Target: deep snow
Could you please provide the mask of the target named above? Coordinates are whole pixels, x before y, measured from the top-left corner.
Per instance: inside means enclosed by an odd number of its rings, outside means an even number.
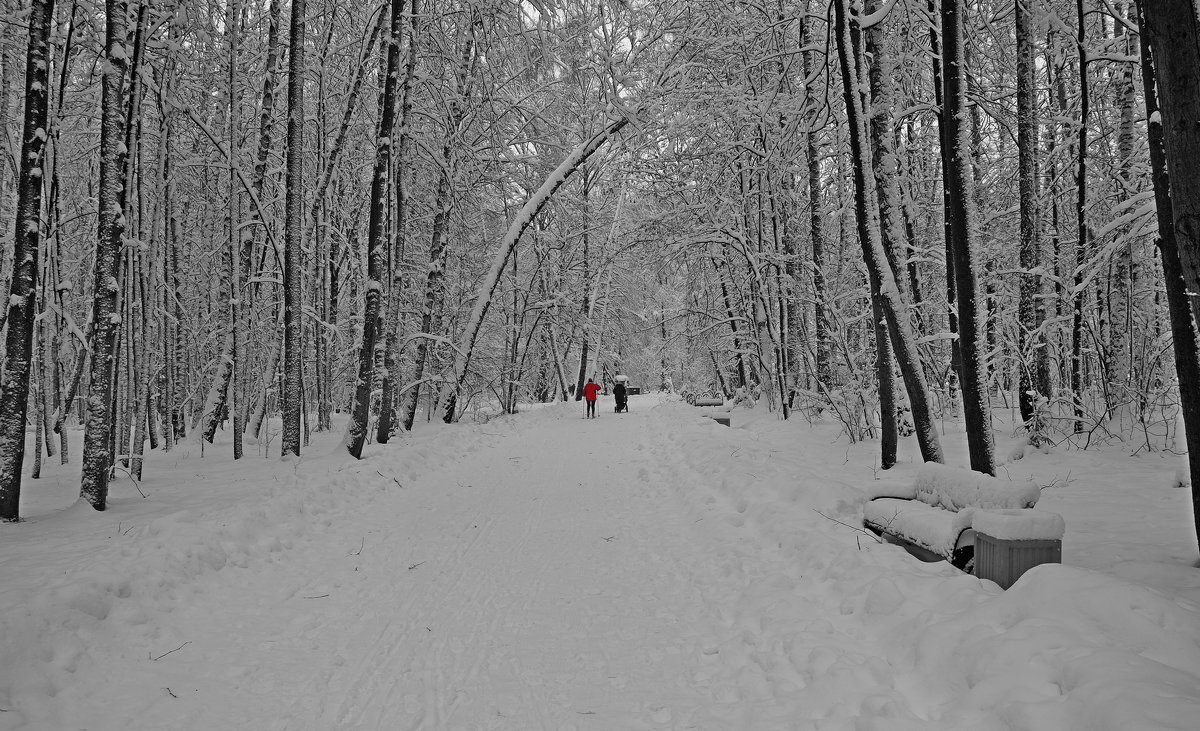
[[[883,483],[913,484],[916,448],[906,443],[902,465],[881,474],[874,443],[847,444],[834,425],[782,422],[762,411],[733,410],[729,429],[676,400],[635,395],[630,414],[615,415],[606,397],[597,420],[583,420],[581,404],[556,405],[476,424],[426,426],[388,446],[368,445],[359,463],[337,449],[339,433],[316,438],[297,463],[253,456],[233,464],[228,444],[151,454],[140,490],[120,478],[105,514],[76,503],[78,465],[48,465],[44,480],[26,482],[22,523],[0,528],[0,729],[984,729],[1195,729],[1200,715],[1200,587],[1187,491],[1171,487],[1177,460],[1158,454],[1130,457],[1119,449],[1039,453],[1004,466],[1002,477],[1045,485],[1037,508],[1065,516],[1064,565],[1035,568],[1007,592],[941,564],[924,564],[857,531],[865,498]],[[961,433],[946,423],[949,461],[965,465]]]

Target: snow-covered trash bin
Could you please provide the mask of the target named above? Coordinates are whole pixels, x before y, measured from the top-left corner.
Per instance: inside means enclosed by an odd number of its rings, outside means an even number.
[[[976,510],[972,518],[972,526],[975,533],[974,572],[977,577],[992,580],[1004,589],[1009,589],[1029,568],[1046,563],[1061,563],[1062,538],[1065,532],[1065,522],[1059,514],[1031,509],[1011,509],[1007,510]]]

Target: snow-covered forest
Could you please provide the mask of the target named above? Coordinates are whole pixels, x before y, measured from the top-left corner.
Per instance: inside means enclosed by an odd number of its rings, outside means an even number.
[[[354,440],[386,437],[418,418],[454,418],[484,404],[565,398],[588,376],[626,372],[649,387],[764,397],[786,417],[829,409],[855,438],[890,428],[919,384],[917,414],[954,408],[960,386],[987,409],[999,399],[1021,400],[1033,442],[1078,434],[1168,445],[1178,404],[1164,281],[1154,247],[1158,233],[1134,7],[975,5],[954,22],[911,2],[866,9],[796,5],[465,4],[461,6],[108,3],[10,8],[4,46],[6,232],[18,217],[22,99],[48,104],[34,134],[40,182],[29,418],[50,457],[63,424],[74,417],[90,426],[85,456],[118,460],[138,476],[142,454],[198,431],[207,439],[227,419],[235,441],[266,439],[263,415],[283,413],[282,451],[298,454],[307,432],[329,428],[333,410],[355,411]]]
[[[897,434],[916,433],[924,460],[943,460],[933,418],[962,410],[974,470],[995,471],[991,408],[1018,408],[1031,445],[1125,443],[1131,451],[1178,448],[1177,416],[1200,427],[1200,408],[1188,409],[1196,347],[1184,289],[1196,232],[1173,224],[1166,158],[1195,144],[1170,124],[1196,97],[1186,74],[1155,92],[1153,20],[1164,42],[1158,77],[1195,55],[1187,3],[1154,3],[1146,20],[1130,2],[704,2],[329,2],[8,1],[2,27],[0,212],[6,309],[0,471],[4,518],[17,519],[22,468],[35,479],[45,459],[82,462],[81,494],[100,509],[114,469],[140,478],[145,452],[231,429],[234,454],[298,455],[312,432],[330,429],[333,412],[352,414],[344,442],[351,453],[426,421],[573,397],[589,375],[606,384],[620,371],[644,388],[765,400],[782,418],[837,419],[850,439],[880,438],[884,469],[894,463]],[[1188,179],[1172,179],[1178,220],[1187,221]],[[87,426],[81,455],[69,454],[65,428]],[[36,430],[35,447],[23,455],[25,430]]]
[[[995,472],[991,409],[1018,406],[1030,444],[1123,442],[1148,451],[1182,444],[1175,422],[1200,421],[1187,406],[1196,357],[1184,285],[1194,230],[1175,244],[1163,130],[1147,23],[1133,3],[674,3],[379,3],[347,8],[335,3],[37,2],[6,7],[2,53],[4,278],[11,292],[6,318],[0,483],[6,519],[17,519],[22,463],[70,458],[64,426],[84,423],[82,495],[101,510],[113,469],[141,477],[144,452],[230,428],[234,450],[298,455],[311,432],[329,429],[334,411],[353,415],[344,442],[353,456],[424,419],[456,420],[477,410],[572,397],[590,375],[607,384],[620,371],[649,388],[765,400],[784,418],[837,418],[851,439],[880,437],[884,469],[894,464],[897,434],[915,430],[924,460],[943,460],[933,418],[962,409],[973,470]],[[37,431],[32,455],[22,449],[29,424]],[[1163,4],[1164,48],[1173,25]]]
[[[1193,0],[725,0],[212,0],[0,0],[0,291],[10,294],[0,318],[0,728],[1187,729],[1200,712],[1200,448],[1200,350],[1195,326],[1200,285],[1200,9]],[[969,468],[1043,500],[1062,539],[1062,563],[1035,567],[1007,591],[944,563],[922,563],[863,529],[867,501],[911,493],[927,461]],[[578,421],[588,379],[604,386],[598,421]],[[627,376],[632,413],[612,414],[617,375]]]

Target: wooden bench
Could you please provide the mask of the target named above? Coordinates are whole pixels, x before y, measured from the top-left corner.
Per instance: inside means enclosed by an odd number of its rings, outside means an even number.
[[[702,407],[723,406],[724,402],[723,399],[710,397],[696,397],[693,402],[693,405],[697,407]]]
[[[1030,482],[1010,482],[979,473],[934,463],[927,463],[920,468],[912,486],[881,486],[864,506],[864,527],[888,542],[904,547],[911,554],[924,561],[947,561],[962,571],[993,580],[1006,589],[1025,571],[1038,564],[1061,561],[1061,541],[1065,526],[1060,515],[1032,509],[1040,496],[1040,487]]]
[[[706,414],[703,415],[722,425],[729,427],[731,424],[731,417],[727,414]]]
[[[627,395],[641,395],[643,390],[639,387],[633,386],[627,386],[626,391]]]

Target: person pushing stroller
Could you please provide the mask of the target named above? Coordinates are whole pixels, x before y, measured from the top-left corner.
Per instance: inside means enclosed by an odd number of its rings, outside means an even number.
[[[614,412],[618,413],[629,413],[628,404],[626,382],[628,377],[620,374],[614,377],[615,383],[613,389],[615,404]]]

